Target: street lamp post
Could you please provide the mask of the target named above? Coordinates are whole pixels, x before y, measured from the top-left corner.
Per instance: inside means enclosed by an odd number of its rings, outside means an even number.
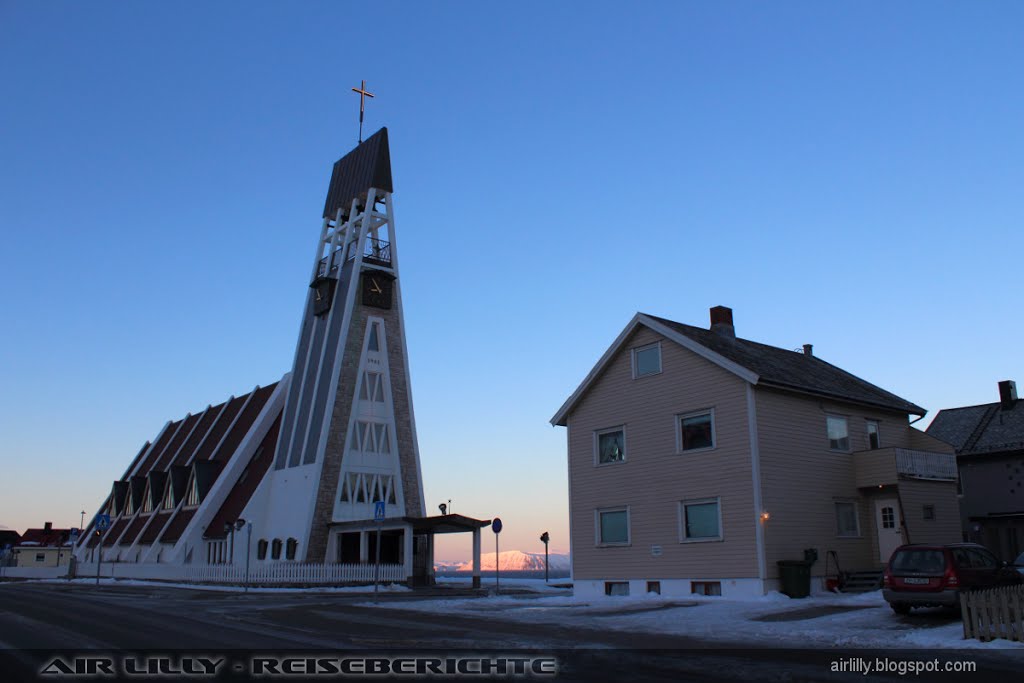
[[[102,542],[102,532],[98,527],[95,531],[95,535],[97,539],[97,562],[96,585],[98,586],[100,582],[100,568],[102,560],[103,545]]]
[[[225,522],[224,529],[226,537],[230,535],[229,541],[228,564],[233,565],[233,558],[235,525],[231,522]]]
[[[545,582],[547,583],[549,580],[549,568],[548,553],[549,533],[546,531],[541,535],[540,540],[544,543],[545,551]]]
[[[247,523],[244,519],[240,519],[235,522],[235,529],[240,530],[244,525],[247,529],[247,540],[246,559],[245,582],[244,592],[248,592],[249,582],[249,573],[251,553],[251,538],[253,525],[251,521]]]

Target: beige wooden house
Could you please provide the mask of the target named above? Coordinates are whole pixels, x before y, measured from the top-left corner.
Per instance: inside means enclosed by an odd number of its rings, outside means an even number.
[[[567,428],[572,568],[577,595],[661,594],[759,595],[779,587],[778,561],[804,559],[804,549],[814,549],[819,559],[812,567],[812,589],[820,588],[827,573],[880,570],[894,548],[904,543],[961,541],[953,448],[909,425],[926,410],[814,356],[809,344],[800,353],[739,338],[735,334],[730,308],[712,308],[710,330],[640,313],[634,317],[550,422]]]

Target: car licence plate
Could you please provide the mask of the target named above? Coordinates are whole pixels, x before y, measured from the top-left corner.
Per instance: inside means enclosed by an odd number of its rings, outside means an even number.
[[[904,584],[926,585],[930,583],[930,580],[927,578],[908,577],[903,579]]]

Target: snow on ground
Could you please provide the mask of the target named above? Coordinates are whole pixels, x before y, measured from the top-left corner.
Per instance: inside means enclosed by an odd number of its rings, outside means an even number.
[[[487,616],[512,621],[555,623],[563,625],[680,635],[716,641],[773,647],[916,648],[959,648],[1004,649],[1015,656],[1024,653],[1024,644],[1001,640],[985,643],[975,640],[964,640],[962,623],[950,613],[937,610],[915,610],[910,618],[894,615],[879,591],[862,594],[818,594],[798,601],[776,592],[757,598],[740,600],[700,596],[668,598],[652,594],[626,597],[601,597],[585,601],[576,599],[569,590],[547,587],[542,580],[502,581],[502,587],[536,590],[538,595],[491,595],[486,597],[412,600],[386,604],[380,607]]]
[[[162,587],[225,592],[242,592],[246,590],[243,586],[229,585],[182,583],[129,579],[100,578],[100,584],[110,586],[137,586]],[[286,587],[267,587],[253,586],[248,588],[249,593],[374,593],[374,585],[359,585],[357,586]],[[96,584],[96,578],[77,578],[71,579],[40,579],[28,580],[25,582],[61,584]],[[383,593],[407,593],[413,590],[402,584],[381,584],[379,591]]]
[[[502,588],[513,588],[517,590],[528,590],[536,592],[563,593],[567,590],[565,586],[572,585],[568,578],[552,579],[547,582],[542,578],[506,578],[503,574],[499,581]],[[467,588],[471,586],[472,576],[435,576],[436,584],[449,586],[456,588]],[[487,589],[493,589],[496,581],[492,576],[482,578],[482,588]]]

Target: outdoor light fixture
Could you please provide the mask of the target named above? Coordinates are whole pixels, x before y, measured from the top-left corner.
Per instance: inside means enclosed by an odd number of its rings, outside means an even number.
[[[442,516],[447,514],[447,504],[443,503],[438,506]]]
[[[762,523],[767,522],[770,518],[770,513],[766,511],[762,511],[760,515],[760,519]]]

